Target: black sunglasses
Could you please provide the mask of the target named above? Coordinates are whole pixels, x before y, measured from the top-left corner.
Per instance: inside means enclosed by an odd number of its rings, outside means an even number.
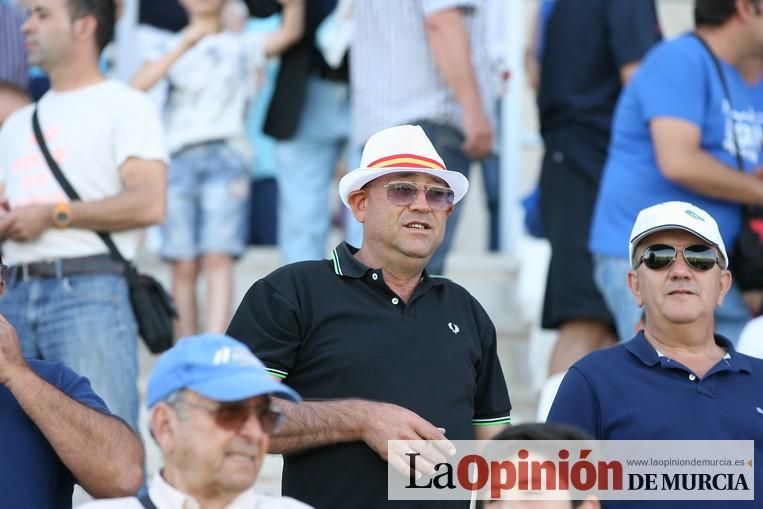
[[[648,268],[652,270],[659,270],[668,267],[675,261],[679,249],[673,246],[661,244],[656,244],[646,248],[634,268],[638,268],[642,263]],[[687,264],[694,269],[700,271],[707,271],[713,268],[716,263],[720,265],[716,250],[710,246],[700,244],[696,245],[691,245],[680,249]]]
[[[387,192],[387,198],[390,203],[400,206],[407,206],[414,202],[418,194],[419,189],[423,189],[425,193],[425,197],[427,202],[432,209],[440,211],[445,210],[452,206],[454,199],[454,191],[450,188],[444,186],[434,185],[429,185],[419,186],[411,182],[404,182],[391,182],[383,186]]]

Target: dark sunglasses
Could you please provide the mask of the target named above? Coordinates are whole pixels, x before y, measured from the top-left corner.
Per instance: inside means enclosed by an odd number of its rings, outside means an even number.
[[[445,210],[452,206],[454,199],[454,191],[448,187],[436,185],[429,185],[419,186],[411,182],[391,182],[383,186],[387,192],[387,198],[390,203],[400,206],[408,206],[416,200],[419,189],[423,189],[425,193],[425,197],[427,202],[432,209],[440,211]]]
[[[642,263],[648,268],[654,270],[659,270],[670,266],[675,260],[679,250],[673,246],[661,244],[656,244],[646,248],[634,268],[637,268]],[[719,263],[717,252],[713,247],[699,244],[687,246],[680,250],[683,254],[685,260],[689,266],[698,271],[707,271],[713,268],[715,264]]]
[[[220,428],[231,431],[238,431],[250,417],[253,413],[259,421],[260,426],[265,433],[270,434],[277,432],[283,420],[283,414],[270,404],[256,406],[252,404],[244,403],[221,403],[215,407],[208,406],[203,404],[190,402],[184,399],[180,399],[177,403],[187,406],[204,410],[213,417],[216,423]]]
[[[0,282],[4,282],[6,279],[8,275],[9,270],[9,266],[4,264],[0,263]]]

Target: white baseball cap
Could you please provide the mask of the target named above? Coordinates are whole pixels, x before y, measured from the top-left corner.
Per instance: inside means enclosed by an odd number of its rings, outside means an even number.
[[[723,259],[722,267],[728,267],[728,258],[723,240],[716,222],[706,211],[690,203],[678,201],[670,201],[651,206],[640,211],[631,232],[629,246],[629,258],[632,265],[635,250],[640,241],[647,236],[660,231],[671,230],[685,230],[717,248]]]
[[[465,195],[469,186],[468,179],[459,172],[447,170],[443,161],[421,127],[412,125],[403,125],[385,129],[376,133],[369,138],[363,150],[360,167],[344,175],[339,183],[339,194],[344,204],[349,208],[348,198],[351,193],[360,189],[369,182],[382,176],[394,173],[426,173],[444,180],[454,192],[454,204],[459,202]]]

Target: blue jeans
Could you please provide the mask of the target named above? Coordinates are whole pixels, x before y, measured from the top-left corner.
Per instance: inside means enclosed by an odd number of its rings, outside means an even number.
[[[594,280],[615,319],[618,335],[621,341],[626,341],[632,337],[642,314],[642,309],[637,305],[636,300],[627,284],[627,275],[631,268],[628,258],[594,254]],[[715,312],[715,324],[716,332],[724,336],[733,342],[737,342],[745,325],[752,317],[743,300],[741,292],[737,285],[733,285],[725,297],[722,304]]]
[[[308,82],[305,100],[297,132],[291,139],[279,141],[276,145],[277,178],[279,194],[278,215],[278,243],[285,263],[307,260],[324,259],[328,253],[326,243],[330,227],[330,202],[335,196],[330,194],[338,162],[346,147],[350,126],[349,88],[347,84],[311,77]]]
[[[0,311],[16,329],[24,356],[56,362],[62,362],[79,374],[88,378],[95,392],[102,397],[112,412],[125,420],[134,430],[138,430],[137,351],[137,327],[129,299],[127,283],[120,274],[84,274],[54,278],[22,280],[11,277],[7,283],[5,295],[0,302]]]

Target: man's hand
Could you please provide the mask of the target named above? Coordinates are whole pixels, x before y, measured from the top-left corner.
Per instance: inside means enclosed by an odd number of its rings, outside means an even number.
[[[493,136],[492,127],[487,116],[481,108],[470,109],[464,109],[464,125],[463,125],[465,140],[461,148],[473,159],[481,159],[489,155],[493,147]]]
[[[432,473],[435,465],[445,461],[445,455],[451,455],[455,453],[455,447],[449,442],[444,433],[444,429],[436,427],[410,410],[393,404],[365,401],[362,406],[366,419],[366,424],[361,433],[362,440],[394,468],[405,476],[409,476],[410,459],[405,453],[417,452],[421,454],[416,460],[418,473]],[[391,440],[442,441],[434,445],[423,442],[404,449],[390,450],[387,443]]]
[[[14,327],[8,322],[4,316],[0,315],[0,384],[7,385],[19,371],[25,369],[27,365],[22,355],[17,335]]]
[[[5,213],[0,216],[0,237],[4,239],[11,239],[16,241],[25,242],[37,239],[44,231],[52,226],[52,216],[54,205],[50,204],[33,204],[16,207]]]

